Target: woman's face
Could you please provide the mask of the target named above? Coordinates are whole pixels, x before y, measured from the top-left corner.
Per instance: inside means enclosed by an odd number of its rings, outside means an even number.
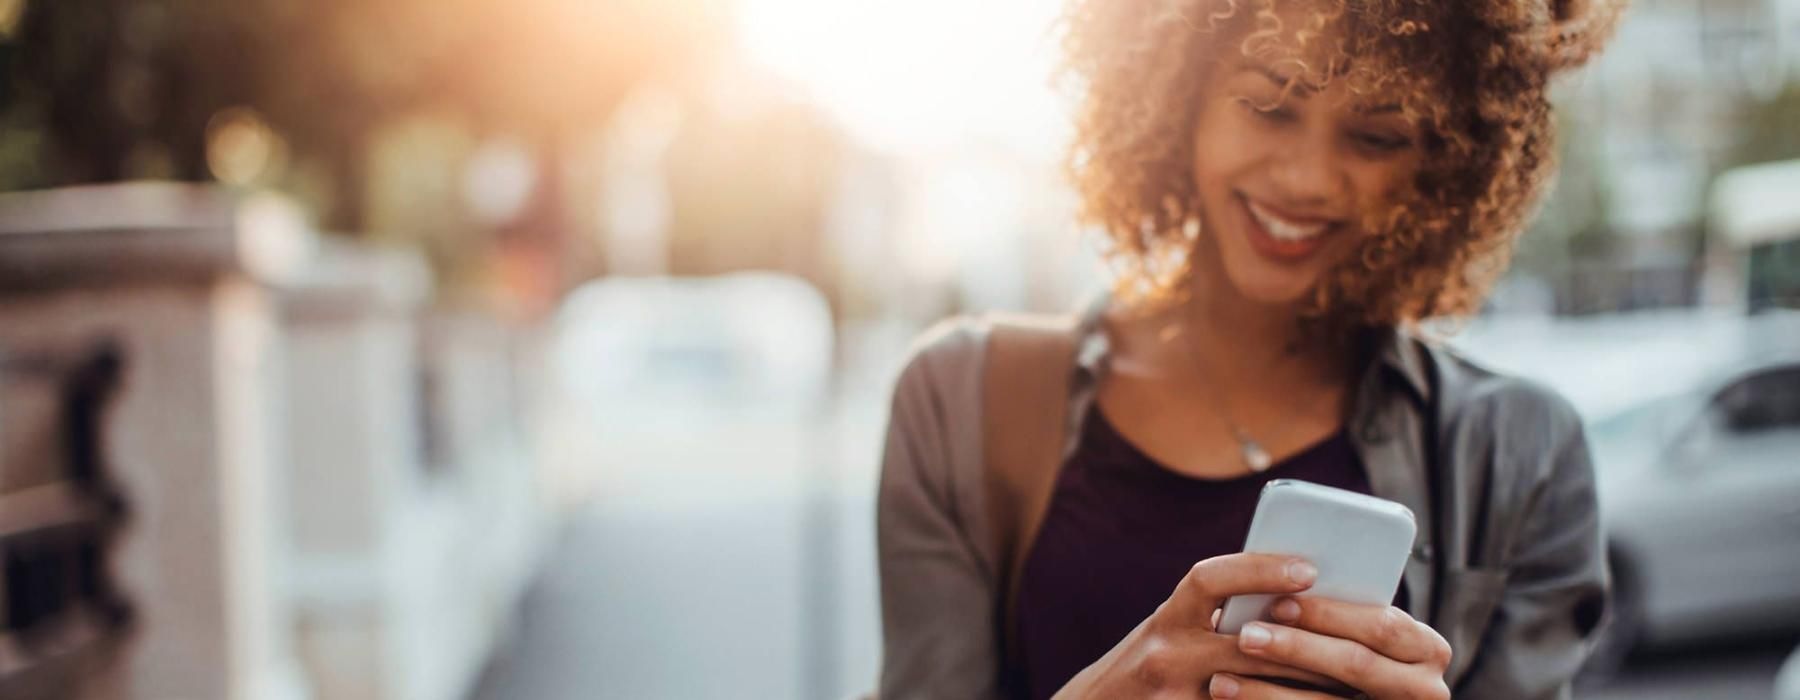
[[[1322,90],[1300,82],[1284,96],[1284,89],[1296,69],[1291,62],[1263,63],[1247,58],[1222,61],[1207,81],[1195,126],[1193,173],[1201,208],[1202,246],[1211,245],[1213,256],[1202,253],[1199,273],[1228,281],[1241,297],[1263,304],[1289,304],[1305,298],[1322,275],[1355,251],[1363,217],[1390,202],[1396,190],[1410,181],[1418,166],[1419,128],[1402,114],[1397,103],[1378,95],[1355,95],[1343,79],[1329,81]]]

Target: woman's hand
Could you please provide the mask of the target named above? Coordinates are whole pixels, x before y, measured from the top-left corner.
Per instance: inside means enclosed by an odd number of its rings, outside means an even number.
[[[1399,699],[1450,699],[1443,677],[1451,658],[1451,647],[1437,632],[1396,607],[1359,605],[1312,597],[1289,597],[1278,600],[1271,609],[1272,616],[1282,624],[1252,623],[1245,626],[1236,641],[1247,656],[1325,675],[1378,700]],[[1270,698],[1323,698],[1332,696],[1286,688],[1231,672],[1215,675],[1209,687],[1212,698],[1251,700]]]
[[[1161,606],[1103,657],[1082,671],[1055,695],[1059,700],[1094,698],[1207,698],[1207,683],[1217,674],[1287,678],[1317,685],[1339,685],[1321,673],[1302,670],[1281,661],[1244,652],[1237,637],[1215,633],[1216,613],[1223,601],[1231,596],[1253,594],[1291,595],[1309,589],[1318,572],[1306,561],[1287,556],[1242,553],[1210,558],[1195,565]]]

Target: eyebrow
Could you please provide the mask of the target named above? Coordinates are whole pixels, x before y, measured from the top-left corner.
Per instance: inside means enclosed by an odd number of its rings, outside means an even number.
[[[1286,90],[1291,85],[1300,97],[1305,98],[1319,91],[1319,87],[1297,81],[1290,76],[1285,76],[1268,66],[1252,64],[1244,64],[1240,70],[1260,75],[1279,88]],[[1398,103],[1384,103],[1366,108],[1360,108],[1356,110],[1360,115],[1373,116],[1402,112],[1402,106]]]
[[[1239,70],[1253,72],[1262,76],[1279,88],[1286,90],[1291,85],[1303,98],[1318,91],[1317,87],[1297,81],[1292,76],[1284,76],[1268,66],[1252,64],[1244,64]]]

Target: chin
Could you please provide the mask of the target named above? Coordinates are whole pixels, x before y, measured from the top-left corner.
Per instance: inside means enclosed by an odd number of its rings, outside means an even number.
[[[1316,281],[1316,275],[1297,275],[1290,271],[1270,271],[1254,269],[1255,262],[1245,264],[1229,265],[1226,270],[1226,276],[1239,296],[1254,303],[1272,306],[1288,306],[1300,303],[1309,296]]]
[[[1220,272],[1237,296],[1252,303],[1270,306],[1287,306],[1300,303],[1310,295],[1320,276],[1316,260],[1301,264],[1281,263],[1266,259],[1249,248],[1240,230],[1223,231],[1225,236],[1238,238],[1215,239],[1216,250],[1223,268]]]

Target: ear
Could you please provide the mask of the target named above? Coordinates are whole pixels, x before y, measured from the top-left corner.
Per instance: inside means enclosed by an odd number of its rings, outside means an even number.
[[[1546,39],[1547,58],[1551,72],[1559,72],[1580,67],[1598,53],[1612,36],[1627,4],[1627,0],[1550,0],[1552,19]]]

